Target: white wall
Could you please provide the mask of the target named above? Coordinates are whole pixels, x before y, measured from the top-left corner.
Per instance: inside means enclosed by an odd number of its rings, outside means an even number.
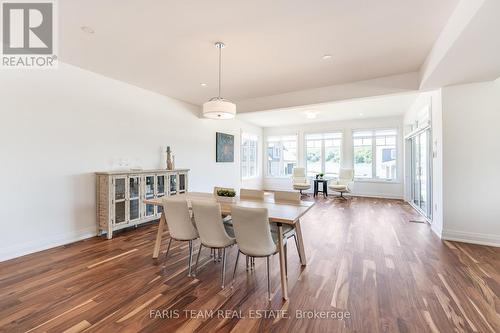
[[[264,137],[283,134],[298,134],[299,142],[298,148],[299,166],[304,166],[305,157],[304,140],[304,135],[307,133],[337,131],[343,131],[343,142],[342,167],[353,168],[353,153],[352,130],[359,129],[397,128],[399,135],[398,145],[397,149],[398,153],[398,171],[397,169],[398,180],[395,182],[375,181],[355,181],[353,195],[393,198],[403,199],[403,158],[402,140],[403,134],[402,121],[402,117],[385,118],[361,119],[349,121],[307,124],[308,125],[273,128],[264,128]],[[291,178],[274,178],[264,177],[264,188],[270,190],[291,190]]]
[[[0,78],[0,173],[2,177],[2,189],[0,193],[0,219],[2,230],[0,237],[0,261],[5,259],[95,235],[95,171],[109,170],[125,159],[132,166],[140,165],[144,168],[157,168],[163,166],[161,148],[170,144],[176,157],[176,167],[191,168],[189,186],[192,191],[211,191],[214,185],[237,187],[261,187],[263,181],[259,178],[240,184],[239,145],[241,130],[257,134],[262,144],[262,130],[238,120],[216,121],[198,118],[200,108],[62,63],[57,70],[23,71],[2,71]],[[235,135],[235,163],[215,163],[215,134],[217,130]]]
[[[500,147],[500,82],[496,81],[446,87],[442,89],[443,115],[443,173],[444,223],[443,238],[485,244],[500,246]]]
[[[421,93],[409,110],[405,113],[404,120],[404,124],[405,128],[413,124],[417,121],[426,118],[431,121],[432,131],[432,148],[433,152],[432,165],[432,180],[433,184],[432,189],[433,211],[432,222],[432,230],[440,237],[442,236],[443,224],[443,208],[442,189],[443,185],[442,178],[443,173],[442,166],[443,151],[442,142],[442,113],[441,90],[433,91]],[[405,148],[405,201],[411,201],[410,155],[410,151]],[[422,112],[431,112],[426,117]]]

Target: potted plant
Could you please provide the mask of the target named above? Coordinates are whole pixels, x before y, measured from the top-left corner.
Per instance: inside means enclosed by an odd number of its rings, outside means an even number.
[[[236,192],[234,190],[230,189],[218,189],[216,193],[217,193],[218,199],[221,201],[234,201],[234,197],[236,196]]]
[[[324,175],[324,173],[320,173],[316,175],[316,179],[323,179]]]

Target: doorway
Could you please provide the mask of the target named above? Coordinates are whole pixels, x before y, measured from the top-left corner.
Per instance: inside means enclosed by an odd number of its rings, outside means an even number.
[[[432,179],[431,132],[430,126],[413,134],[408,138],[411,151],[411,168],[410,172],[411,180],[411,204],[416,209],[430,221],[432,218]]]

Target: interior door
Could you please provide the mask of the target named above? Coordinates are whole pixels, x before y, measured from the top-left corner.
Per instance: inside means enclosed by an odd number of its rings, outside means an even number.
[[[420,206],[421,210],[427,214],[428,210],[428,192],[427,188],[428,172],[429,167],[428,166],[428,160],[427,137],[427,130],[419,135],[419,154],[420,152],[419,160],[420,164],[419,169],[420,195]]]
[[[412,195],[412,200],[414,205],[420,208],[420,155],[419,138],[420,137],[416,136],[411,139],[412,143],[411,145],[412,149],[412,190],[413,188]]]

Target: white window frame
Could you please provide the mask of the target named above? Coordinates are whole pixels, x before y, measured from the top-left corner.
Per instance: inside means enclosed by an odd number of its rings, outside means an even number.
[[[240,164],[240,171],[242,180],[258,178],[259,177],[258,162],[258,136],[254,134],[242,132],[241,134],[240,153],[241,151]],[[243,153],[244,155],[243,146],[246,141],[255,143],[255,150],[253,151],[248,146],[247,152],[246,161],[243,161]],[[255,157],[253,163],[250,158],[250,156],[255,151]],[[249,174],[250,168],[252,165],[254,168],[254,174]],[[242,171],[245,164],[246,166],[247,173],[245,176]]]
[[[284,170],[284,165],[285,161],[283,159],[283,153],[281,156],[279,162],[279,168],[280,172],[279,175],[271,175],[269,168],[268,157],[269,143],[272,142],[279,142],[283,152],[283,142],[292,141],[293,140],[285,140],[285,138],[295,138],[296,150],[296,158],[294,161],[288,160],[285,162],[294,162],[296,167],[298,165],[299,153],[299,137],[295,132],[294,134],[270,135],[266,137],[264,158],[265,160],[265,178],[290,178],[293,174],[287,175],[281,174],[281,171]],[[275,140],[271,141],[269,139],[272,138],[276,138]]]
[[[368,182],[372,181],[379,182],[383,182],[398,183],[401,176],[399,170],[399,152],[400,146],[399,144],[400,132],[398,128],[392,127],[394,128],[367,128],[353,129],[351,134],[352,142],[352,157],[353,169],[355,180],[361,182],[365,181]],[[377,149],[376,138],[382,136],[388,136],[386,135],[376,135],[376,133],[382,131],[395,131],[395,144],[396,156],[395,160],[396,168],[396,177],[392,179],[380,178],[377,175]],[[355,153],[354,151],[356,146],[354,142],[355,139],[364,139],[368,138],[372,139],[372,178],[362,178],[356,177],[355,172]],[[357,132],[371,132],[371,136],[362,136],[356,137],[353,135]]]
[[[337,130],[333,131],[329,131],[313,132],[304,133],[303,142],[304,165],[307,176],[308,173],[307,166],[307,135],[320,135],[324,136],[320,139],[310,139],[313,140],[321,140],[321,170],[320,172],[326,175],[325,168],[326,163],[325,156],[325,140],[324,135],[329,134],[340,134],[340,164],[342,168],[343,155],[344,139],[344,135],[343,131]],[[333,178],[337,178],[338,174],[333,176]]]

